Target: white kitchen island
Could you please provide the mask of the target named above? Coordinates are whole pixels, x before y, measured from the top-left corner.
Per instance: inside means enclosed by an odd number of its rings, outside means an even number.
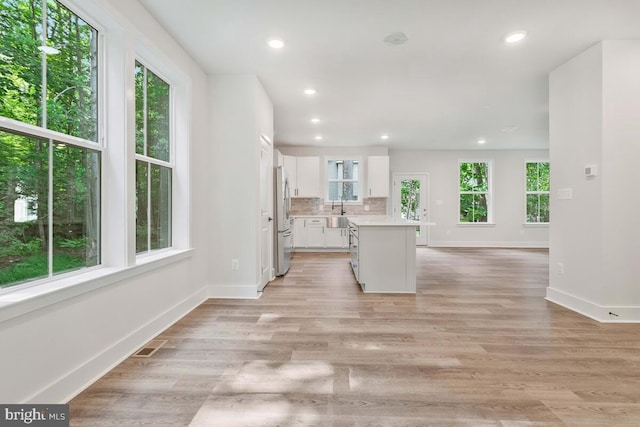
[[[383,217],[364,217],[349,217],[350,236],[349,241],[352,268],[355,276],[363,291],[367,293],[416,293],[416,232],[417,222]]]

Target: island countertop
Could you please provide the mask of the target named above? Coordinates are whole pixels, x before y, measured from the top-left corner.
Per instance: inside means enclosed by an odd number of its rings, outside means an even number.
[[[409,227],[416,227],[420,225],[420,221],[402,219],[385,216],[349,216],[348,218],[349,222],[359,227],[380,226]]]

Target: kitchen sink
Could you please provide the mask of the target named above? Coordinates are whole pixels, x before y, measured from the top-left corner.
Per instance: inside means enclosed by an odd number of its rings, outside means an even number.
[[[328,217],[327,218],[327,227],[332,228],[348,228],[348,218],[344,216],[330,216]]]

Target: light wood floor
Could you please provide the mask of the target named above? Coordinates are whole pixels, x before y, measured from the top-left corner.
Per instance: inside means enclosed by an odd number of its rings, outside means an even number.
[[[418,295],[363,295],[354,280],[345,254],[295,254],[289,274],[269,284],[260,300],[213,300],[206,302],[158,337],[169,341],[149,359],[130,358],[70,402],[72,426],[126,425],[217,426],[544,426],[640,426],[640,325],[600,324],[542,299],[548,282],[548,252],[541,250],[492,249],[428,249],[418,249]]]

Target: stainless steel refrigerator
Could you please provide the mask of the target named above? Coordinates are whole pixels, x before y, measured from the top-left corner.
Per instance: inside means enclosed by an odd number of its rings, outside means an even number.
[[[286,274],[289,269],[292,249],[292,230],[290,214],[291,201],[290,196],[289,183],[284,169],[281,165],[275,168],[275,189],[274,193],[275,197],[275,217],[276,223],[274,228],[276,233],[275,240],[275,257],[276,275],[279,276]]]

